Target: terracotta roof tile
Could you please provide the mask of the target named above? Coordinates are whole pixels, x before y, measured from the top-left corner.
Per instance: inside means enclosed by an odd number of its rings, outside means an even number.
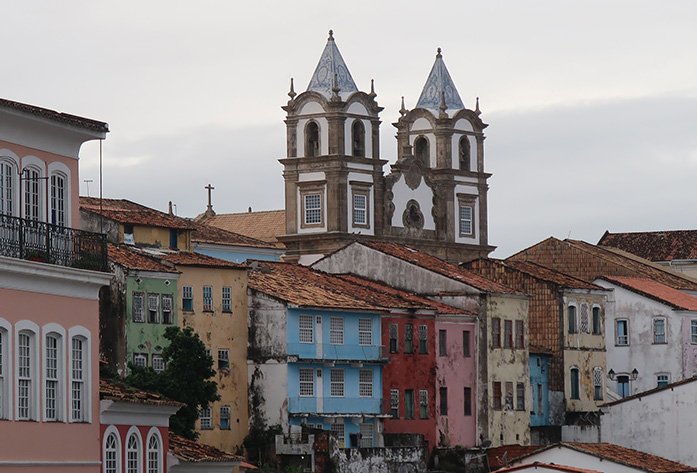
[[[220,214],[201,220],[205,223],[222,229],[274,244],[277,246],[284,246],[278,241],[277,237],[286,234],[286,227],[285,210],[272,210],[270,211],[264,211],[224,214]]]
[[[650,454],[618,445],[607,443],[576,443],[564,442],[560,444],[575,450],[591,454],[595,456],[619,463],[651,473],[671,473],[694,472],[696,468]]]
[[[697,298],[689,295],[683,292],[652,280],[644,278],[620,277],[605,276],[600,279],[602,279],[620,286],[631,291],[635,292],[668,305],[678,310],[697,311]]]
[[[184,438],[169,431],[169,450],[174,456],[183,461],[192,463],[213,462],[219,463],[222,462],[242,462],[244,458],[218,449],[214,447]]]
[[[510,472],[532,468],[535,469],[540,468],[544,468],[563,472],[574,473],[604,473],[597,470],[586,469],[551,463],[534,462],[532,463],[523,464],[498,470],[499,473]]]
[[[80,208],[84,210],[89,211],[122,224],[149,226],[177,229],[194,229],[195,227],[192,222],[187,219],[168,214],[124,199],[102,199],[100,209],[100,199],[98,198],[80,196]]]
[[[178,273],[180,272],[170,266],[163,264],[153,257],[147,256],[141,253],[137,250],[124,245],[120,245],[108,244],[108,257],[109,261],[120,265],[128,269],[136,270],[160,272],[173,273]]]
[[[248,269],[246,265],[232,262],[198,253],[186,251],[155,251],[153,254],[165,261],[178,265],[223,268]]]
[[[440,274],[447,277],[460,281],[477,289],[486,292],[509,294],[522,294],[522,293],[504,285],[490,280],[475,273],[426,253],[409,247],[393,243],[374,241],[362,241],[359,243],[363,245],[394,257]]]
[[[180,407],[185,404],[175,401],[166,399],[156,394],[144,391],[121,384],[111,380],[104,379],[100,379],[100,399],[111,400],[122,402],[141,404]]]
[[[612,247],[620,249],[654,262],[663,262],[677,260],[697,260],[697,230],[678,230],[676,231],[638,232],[626,233],[605,233],[598,243],[599,246]]]
[[[595,284],[584,281],[580,279],[546,267],[533,262],[525,261],[513,261],[502,262],[522,272],[539,279],[557,284],[562,287],[570,289],[577,289],[601,291],[606,291],[606,289]]]
[[[277,248],[274,244],[244,235],[239,233],[236,233],[205,223],[194,221],[190,222],[196,227],[191,238],[193,242],[218,244],[232,246],[240,246],[262,248]]]
[[[44,108],[4,99],[0,99],[0,107],[14,110],[44,118],[56,122],[82,128],[93,131],[104,133],[109,132],[108,124],[103,122],[64,113]]]
[[[539,450],[545,447],[540,446],[533,446],[512,444],[487,449],[487,456],[490,470],[493,470],[505,467],[514,460],[522,456]]]

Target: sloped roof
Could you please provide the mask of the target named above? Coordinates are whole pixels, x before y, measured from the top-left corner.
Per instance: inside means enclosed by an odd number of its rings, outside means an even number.
[[[653,473],[667,473],[692,472],[696,470],[695,468],[654,455],[625,447],[609,443],[579,443],[563,442],[560,445],[604,459],[612,461],[634,468]]]
[[[586,469],[551,463],[534,462],[532,463],[523,464],[498,470],[500,473],[518,471],[528,469],[537,469],[539,468],[548,469],[571,473],[602,473],[601,471]]]
[[[518,291],[499,283],[490,280],[473,272],[447,262],[441,259],[424,252],[405,246],[394,243],[375,241],[362,241],[353,244],[360,244],[415,265],[469,285],[479,290],[486,292],[506,294],[523,294]]]
[[[191,440],[190,440],[169,431],[169,451],[177,458],[182,461],[194,463],[213,462],[217,463],[226,462],[232,462],[241,463],[244,458],[218,449],[214,447]]]
[[[242,213],[220,214],[214,216],[203,220],[206,224],[263,241],[275,244],[277,246],[284,246],[278,242],[277,237],[285,234],[286,230],[286,223],[285,210],[272,210],[270,211],[251,211]]]
[[[604,276],[602,279],[620,286],[624,288],[660,302],[679,310],[697,311],[697,298],[689,295],[681,291],[652,280],[644,278],[640,278]]]
[[[100,206],[100,199],[95,197],[88,197],[80,196],[80,208],[91,212],[122,224],[137,225],[177,229],[194,229],[195,227],[189,220],[162,212],[125,199],[101,199],[101,209]]]
[[[112,380],[100,379],[100,399],[139,404],[180,407],[185,405],[179,402],[167,399],[159,395],[141,390],[118,383]]]
[[[686,384],[697,382],[697,377],[693,377],[689,378],[686,378],[679,381],[645,391],[619,399],[615,401],[609,402],[602,405],[609,407],[627,402],[636,399],[640,399],[649,395],[663,391],[672,390],[676,387]]]
[[[538,279],[554,283],[565,288],[603,291],[607,290],[600,286],[543,266],[530,261],[518,261],[512,260],[510,261],[501,261],[501,264],[507,265],[515,269]]]
[[[247,269],[246,265],[241,264],[228,261],[198,253],[186,251],[157,251],[156,256],[175,265],[221,268],[243,269]]]
[[[333,36],[333,31],[330,29],[328,40],[308,86],[307,91],[314,91],[319,93],[328,99],[334,95],[333,89],[335,85],[334,81],[336,76],[337,85],[340,90],[339,95],[345,100],[350,94],[359,91],[351,75],[349,70],[340,53]]]
[[[664,262],[676,260],[697,260],[697,230],[678,230],[676,231],[638,232],[624,233],[614,233],[606,232],[597,244],[600,246],[613,247],[655,262]]]
[[[254,238],[238,233],[233,232],[202,222],[191,221],[196,228],[191,237],[192,242],[216,244],[230,246],[239,246],[261,248],[277,248],[274,244]]]
[[[539,446],[510,444],[486,449],[487,457],[490,470],[496,470],[507,466],[511,461],[529,453],[537,451],[544,447]]]
[[[120,265],[128,269],[136,270],[171,273],[178,273],[180,272],[170,266],[163,264],[153,257],[148,256],[140,252],[125,245],[117,245],[108,243],[108,257],[109,261]]]
[[[442,58],[441,50],[439,47],[436,58],[418,101],[416,107],[435,111],[439,111],[443,93],[445,96],[445,104],[448,110],[459,110],[465,108],[454,83],[448,71]]]
[[[92,131],[103,133],[109,132],[108,124],[103,122],[64,113],[44,108],[4,99],[0,99],[0,107],[32,115],[59,123],[77,127]]]

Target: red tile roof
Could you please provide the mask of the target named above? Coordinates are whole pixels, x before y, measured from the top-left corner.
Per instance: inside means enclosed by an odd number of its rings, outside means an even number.
[[[207,218],[201,220],[205,223],[225,230],[237,233],[253,238],[275,244],[277,246],[284,246],[278,241],[277,237],[286,234],[286,223],[285,210],[273,210],[269,211],[262,211],[225,214],[220,214]]]
[[[532,462],[534,463],[529,463],[501,469],[496,471],[501,473],[506,472],[511,472],[521,470],[543,468],[565,472],[572,473],[603,473],[599,471],[562,465],[552,463]]]
[[[602,279],[620,286],[624,288],[670,306],[678,310],[697,311],[697,298],[689,295],[683,292],[652,280],[644,278],[620,277],[605,276],[600,279]]]
[[[120,245],[108,244],[108,257],[109,261],[120,265],[128,269],[136,270],[171,273],[180,273],[174,267],[163,264],[153,257],[147,256],[135,249],[125,245]]]
[[[156,394],[144,391],[118,383],[112,380],[100,379],[100,399],[139,404],[155,405],[179,407],[184,406],[184,404],[176,401],[166,399]]]
[[[697,230],[679,230],[676,231],[636,232],[628,233],[605,233],[598,243],[599,246],[614,247],[655,262],[664,262],[676,260],[697,260]]]
[[[158,251],[156,256],[166,261],[176,265],[206,267],[243,269],[247,269],[247,265],[232,262],[193,252],[185,251]]]
[[[136,225],[167,228],[174,229],[194,229],[195,227],[192,222],[186,219],[172,215],[123,199],[101,199],[101,208],[99,198],[80,196],[80,209],[86,210],[122,224]]]
[[[509,294],[523,294],[511,288],[488,279],[475,273],[421,251],[405,246],[393,243],[374,241],[362,241],[354,244],[361,244],[386,254],[453,279],[460,281],[481,291],[487,292]]]
[[[59,123],[65,124],[93,131],[104,133],[109,132],[108,124],[103,122],[64,113],[44,108],[4,99],[0,99],[0,107],[33,115]]]
[[[241,463],[245,458],[218,449],[214,447],[184,438],[169,431],[169,451],[180,460],[192,463],[215,462],[215,463],[230,462]]]
[[[606,291],[606,289],[595,284],[584,281],[580,279],[555,270],[551,269],[530,261],[517,261],[513,260],[502,263],[538,279],[554,283],[564,288],[602,291]]]
[[[540,446],[527,446],[512,444],[487,449],[487,457],[490,470],[495,470],[507,466],[514,460],[522,456],[539,450],[545,447]]]
[[[209,224],[195,221],[190,222],[196,227],[191,238],[193,242],[208,243],[231,246],[240,246],[260,248],[277,248],[274,244],[244,235],[239,233],[235,233]]]

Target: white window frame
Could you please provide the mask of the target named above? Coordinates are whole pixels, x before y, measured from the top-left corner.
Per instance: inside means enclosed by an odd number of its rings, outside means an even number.
[[[8,150],[0,150],[0,214],[14,216],[18,216],[18,194],[19,190],[17,184],[18,180],[19,158]]]
[[[147,298],[148,306],[148,323],[159,323],[160,321],[159,313],[160,299],[160,295],[158,294],[149,293]]]
[[[200,411],[200,425],[201,430],[212,430],[212,409],[210,405],[206,408],[202,408]]]
[[[343,449],[345,446],[345,424],[342,422],[335,422],[330,425],[330,431],[336,435],[337,439],[338,447]]]
[[[399,418],[399,389],[390,389],[390,412],[393,418]],[[396,416],[394,415],[396,412]]]
[[[25,219],[37,221],[42,221],[44,207],[43,203],[44,199],[44,182],[42,169],[35,164],[24,165],[21,177],[23,197],[23,204],[22,215]]]
[[[460,236],[472,236],[474,232],[474,205],[461,203],[459,206],[459,223],[458,227]]]
[[[5,318],[0,318],[0,419],[12,419],[11,407],[13,404],[13,392],[11,388],[12,384],[13,372],[12,368],[13,364],[12,349],[13,343],[12,326]]]
[[[164,456],[163,447],[163,443],[161,433],[157,427],[151,427],[147,437],[147,458],[146,473],[163,473]],[[154,439],[157,443],[153,445],[152,441]]]
[[[49,187],[50,197],[49,206],[51,214],[49,221],[59,226],[71,226],[72,219],[71,208],[71,169],[64,163],[57,161],[48,164],[47,174],[51,177]],[[63,181],[63,185],[62,189],[57,186],[59,178]],[[62,190],[62,196],[60,192],[54,195],[54,188],[57,190]],[[57,206],[56,211],[54,223],[54,206]]]
[[[42,378],[43,405],[42,413],[44,422],[59,421],[65,421],[65,403],[66,395],[65,346],[66,332],[64,328],[57,324],[51,323],[42,327],[42,339],[44,342],[42,353],[43,379]],[[49,356],[49,337],[53,338],[57,341],[56,350],[55,367],[51,367],[52,362]],[[53,397],[53,403],[51,403],[51,397]]]
[[[182,286],[182,311],[195,311],[194,305],[193,292],[193,286]],[[190,305],[190,309],[186,309],[186,301],[191,301]]]
[[[697,344],[697,319],[691,319],[691,343],[693,344]]]
[[[141,292],[137,292],[133,294],[133,315],[132,313],[133,322],[138,323],[145,323],[145,294]]]
[[[38,402],[41,396],[40,392],[39,375],[38,371],[39,365],[39,326],[30,321],[25,320],[17,322],[15,326],[15,345],[16,349],[15,356],[15,420],[31,420],[35,421],[39,419],[38,412],[39,407]],[[27,360],[29,364],[28,369],[20,364],[21,353],[20,336],[25,335],[29,337],[29,346],[26,352]],[[25,381],[26,393],[20,387],[20,380]],[[26,399],[26,406],[22,409],[20,406],[22,399]]]
[[[630,326],[629,319],[615,319],[615,346],[630,346]],[[618,329],[620,325],[624,325],[625,334],[621,336]]]
[[[656,387],[661,387],[660,382],[664,381],[666,385],[671,383],[671,377],[670,373],[657,373],[656,376]]]
[[[310,193],[302,194],[303,208],[303,221],[305,226],[323,226],[323,208],[322,204],[323,194],[320,192],[312,192]]]
[[[363,398],[373,398],[373,369],[359,369],[359,396]]]
[[[219,416],[220,416],[219,420],[220,430],[231,430],[231,425],[230,420],[231,416],[230,405],[225,405],[220,407],[219,412]],[[224,425],[224,420],[227,420],[227,426]]]
[[[367,192],[360,192],[354,191],[352,201],[352,220],[353,226],[360,227],[369,227],[368,213],[369,211],[369,200]]]
[[[231,307],[231,287],[223,287],[222,290],[222,311],[225,312],[232,312]]]
[[[79,326],[69,328],[68,337],[69,341],[68,366],[70,385],[68,389],[68,394],[69,422],[84,422],[88,423],[92,421],[91,414],[92,399],[91,378],[92,361],[90,356],[91,352],[91,334],[86,328]],[[74,349],[73,340],[82,340],[82,346],[81,352],[82,356],[82,360],[77,359],[77,351]],[[81,399],[76,398],[81,395]]]
[[[155,372],[159,373],[165,370],[165,363],[163,358],[162,355],[154,354],[152,356],[152,367]]]
[[[166,294],[161,295],[162,315],[162,324],[174,324],[173,309],[173,299],[172,295]]]
[[[373,331],[373,320],[370,318],[358,318],[358,324],[359,346],[372,346],[373,338],[372,329]]]
[[[330,391],[331,397],[345,397],[345,370],[342,368],[332,368],[330,371]]]
[[[315,368],[299,368],[299,397],[315,397]]]
[[[664,317],[654,317],[652,320],[652,336],[653,344],[667,344],[667,319]]]
[[[133,356],[133,364],[140,367],[145,368],[148,366],[148,355],[144,353],[134,353]]]
[[[212,286],[203,286],[202,292],[203,294],[203,311],[209,312],[213,312],[213,290]]]
[[[360,423],[359,426],[360,437],[359,446],[361,448],[372,448],[374,445],[374,423]]]
[[[330,317],[330,344],[335,345],[344,345],[344,317]]]
[[[102,473],[122,473],[122,467],[121,463],[122,459],[122,448],[120,435],[118,429],[113,425],[108,426],[103,435],[102,448],[102,459],[103,457],[102,466]],[[108,449],[108,443],[110,438],[114,438],[114,447]],[[110,453],[113,453],[113,468],[109,465]]]
[[[125,438],[126,439],[125,450],[125,473],[142,473],[143,461],[143,446],[142,437],[139,430],[136,426],[131,426]],[[131,465],[131,455],[134,455],[135,465]],[[131,445],[131,438],[135,439],[135,449]]]
[[[218,370],[224,370],[222,369],[229,370],[230,368],[230,363],[229,348],[218,348]]]
[[[299,315],[299,343],[314,343],[314,315]]]

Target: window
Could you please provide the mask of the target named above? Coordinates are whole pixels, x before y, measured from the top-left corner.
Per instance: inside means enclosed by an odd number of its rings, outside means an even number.
[[[459,141],[459,169],[461,170],[470,171],[470,144],[468,136],[462,136]]]
[[[691,343],[696,344],[697,344],[697,319],[692,319],[691,322]]]
[[[7,378],[7,373],[11,372],[8,353],[10,352],[8,335],[9,331],[9,323],[5,327],[6,321],[0,317],[0,345],[0,419],[4,419],[9,418],[9,408],[8,404],[9,398],[9,394],[8,394],[10,383]]]
[[[40,172],[32,167],[23,169],[22,178],[24,182],[24,218],[37,221],[40,219],[40,178]]]
[[[61,380],[63,373],[61,362],[62,360],[61,339],[58,334],[53,333],[46,336],[45,341],[45,380],[44,417],[46,421],[56,421],[61,420],[60,406]]]
[[[118,437],[114,432],[110,432],[105,438],[104,449],[104,473],[120,473],[120,448],[118,442]]]
[[[405,324],[404,337],[404,353],[413,353],[413,324]]]
[[[373,424],[361,423],[359,426],[360,439],[359,446],[361,448],[370,448],[374,446],[373,437],[374,437],[373,432]]]
[[[472,396],[471,387],[465,387],[464,390],[464,415],[467,416],[471,416],[472,414]]]
[[[172,296],[168,295],[162,295],[161,299],[162,305],[162,322],[165,324],[174,324],[173,315],[173,300]]]
[[[594,399],[595,400],[603,400],[604,396],[603,395],[603,371],[602,367],[594,367],[593,370]]]
[[[463,356],[466,357],[471,357],[470,340],[470,332],[471,331],[467,330],[463,332]]]
[[[353,224],[357,226],[366,226],[368,223],[367,217],[367,213],[368,205],[367,204],[368,198],[366,194],[353,194]]]
[[[469,205],[460,204],[459,211],[459,232],[460,236],[469,236],[473,234],[473,207]]]
[[[524,383],[516,383],[516,410],[521,411],[525,411],[525,387]]]
[[[410,389],[405,389],[405,419],[414,419],[414,391]]]
[[[396,419],[399,418],[399,389],[390,389],[390,411],[391,417]]]
[[[537,384],[537,414],[540,415],[544,415],[544,410],[543,385],[541,384]]]
[[[492,348],[498,348],[501,346],[500,341],[500,318],[492,318]]]
[[[663,373],[665,374],[657,374],[656,378],[657,380],[657,387],[660,387],[665,386],[670,383],[670,376],[671,375]]]
[[[352,126],[352,155],[355,157],[365,157],[365,128],[363,124],[360,120],[355,120]]]
[[[159,294],[148,294],[148,323],[159,323]]]
[[[398,353],[398,324],[389,324],[389,347],[390,353]]]
[[[616,345],[621,346],[629,346],[628,320],[624,319],[616,320]]]
[[[309,315],[299,315],[299,343],[314,343],[314,325],[313,316]]]
[[[200,416],[201,430],[208,430],[212,429],[212,425],[211,412],[212,410],[210,406],[209,407],[201,409]]]
[[[309,121],[305,128],[305,151],[304,155],[307,157],[312,157],[320,155],[319,127],[317,123],[313,121]]]
[[[182,311],[193,311],[193,286],[182,286]]]
[[[513,324],[511,320],[504,320],[504,348],[513,348]]]
[[[600,307],[593,307],[592,312],[592,333],[595,335],[599,335],[603,332],[601,327],[602,323],[601,315],[601,311]]]
[[[419,353],[422,354],[426,354],[427,352],[427,341],[428,333],[427,326],[425,325],[419,325]]]
[[[439,390],[440,411],[440,415],[448,415],[448,406],[447,387],[440,387]]]
[[[162,372],[165,368],[165,364],[164,360],[161,355],[153,355],[152,358],[152,367],[154,371],[158,373]]]
[[[570,373],[570,399],[580,399],[579,376],[579,368],[571,368]]]
[[[568,322],[568,333],[572,334],[578,332],[577,326],[576,313],[576,306],[568,306],[567,310]]]
[[[344,345],[344,319],[341,317],[330,317],[330,343],[333,345]]]
[[[203,286],[203,311],[207,311],[209,312],[213,311],[213,305],[212,286]]]
[[[442,356],[447,356],[447,334],[446,330],[439,330],[439,355]]]
[[[583,333],[590,333],[589,315],[588,310],[588,304],[582,303],[580,309],[580,331]]]
[[[511,382],[506,382],[505,385],[505,405],[506,409],[513,409],[514,394],[513,391],[513,383]]]
[[[493,396],[492,395],[493,403],[493,410],[502,410],[502,397],[501,382],[495,381],[492,386]]]
[[[147,473],[161,473],[162,469],[162,456],[159,437],[155,434],[151,434],[148,440],[147,453]]]
[[[15,181],[14,172],[14,166],[6,161],[0,161],[0,214],[9,215],[14,215],[14,179]]]
[[[314,225],[318,226],[322,225],[322,194],[320,193],[303,194],[304,212],[304,225]]]
[[[330,393],[332,397],[344,397],[344,369],[330,369]]]
[[[222,290],[222,311],[225,312],[231,312],[231,287],[223,287]]]
[[[144,307],[144,293],[133,293],[133,322],[141,323],[145,322]]]
[[[630,395],[629,390],[629,376],[626,375],[616,376],[617,384],[617,392],[620,397],[626,397]]]
[[[430,163],[430,159],[429,146],[428,140],[424,137],[419,137],[415,140],[414,147],[414,155],[416,159],[422,162],[425,167],[429,167]]]
[[[665,328],[666,320],[663,318],[653,318],[653,344],[661,344],[666,343],[666,333]]]
[[[299,392],[300,396],[306,397],[310,397],[314,396],[314,368],[299,368]]]
[[[230,368],[229,353],[229,349],[218,349],[218,369],[221,370],[227,370]]]
[[[220,429],[223,430],[230,430],[230,406],[221,406],[220,409]]]
[[[345,425],[339,422],[330,424],[330,430],[336,437],[339,448],[345,448]]]
[[[51,222],[55,225],[62,226],[66,226],[66,180],[64,176],[56,174],[51,175]]]
[[[133,364],[136,366],[143,367],[143,368],[147,367],[148,363],[148,355],[146,354],[134,354],[133,357]]]
[[[367,369],[369,370],[359,370],[359,397],[373,397],[373,370]]]
[[[86,340],[81,337],[73,337],[71,342],[72,346],[71,373],[71,417],[73,422],[83,422],[88,420],[86,416],[86,384],[87,375],[86,370],[90,368],[87,359],[87,345]]]
[[[17,420],[36,420],[35,408],[36,398],[35,392],[36,386],[36,373],[35,338],[34,333],[27,331],[23,331],[18,333],[17,353],[18,361],[17,365],[18,369],[17,390]]]
[[[126,473],[140,473],[141,457],[141,448],[140,441],[138,437],[135,433],[131,433],[128,438],[127,442],[126,455]]]
[[[419,390],[419,395],[420,418],[421,419],[428,419],[428,390]]]
[[[521,320],[515,320],[515,348],[520,349],[525,348],[524,341],[525,334],[524,331],[524,322]]]

